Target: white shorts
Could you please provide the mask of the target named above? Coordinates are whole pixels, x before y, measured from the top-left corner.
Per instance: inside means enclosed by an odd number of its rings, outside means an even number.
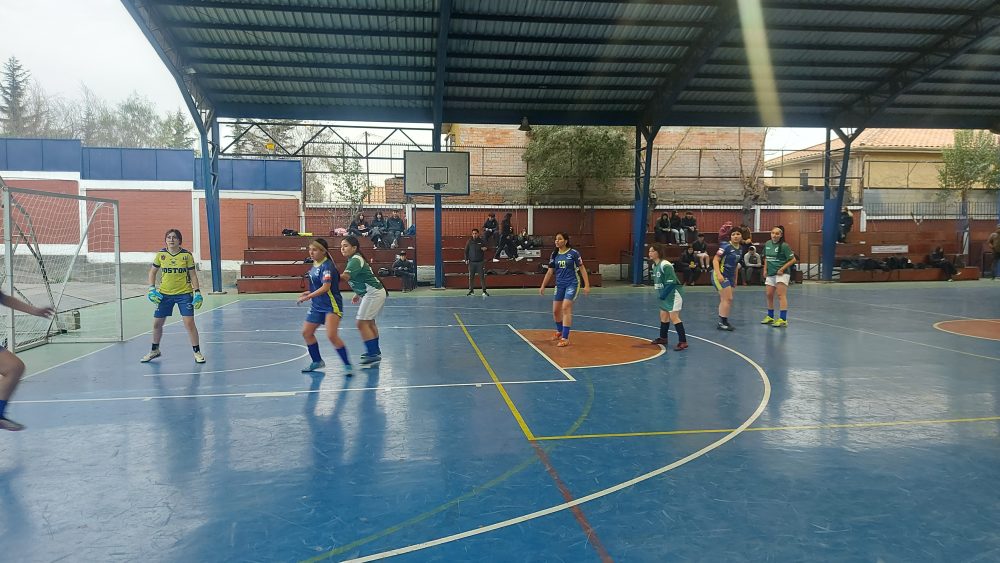
[[[786,274],[767,276],[765,282],[765,286],[775,286],[778,284],[783,284],[788,287],[790,279],[790,274]]]
[[[357,320],[374,320],[383,308],[387,297],[386,289],[374,289],[370,288],[362,297],[356,317]]]

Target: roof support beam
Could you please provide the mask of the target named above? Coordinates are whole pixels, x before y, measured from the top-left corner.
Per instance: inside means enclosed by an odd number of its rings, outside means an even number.
[[[735,2],[728,6],[720,9],[704,27],[701,34],[690,48],[684,60],[680,62],[654,92],[642,111],[640,122],[646,125],[653,125],[660,116],[668,112],[691,81],[717,48],[736,26],[739,21],[739,12]]]
[[[894,74],[876,87],[861,95],[836,115],[831,116],[830,123],[842,122],[846,119],[861,117],[861,123],[866,123],[886,109],[897,99],[906,93],[936,71],[944,67],[985,39],[1000,27],[1000,6],[995,1],[986,9],[978,13],[960,27],[951,31],[942,39],[910,60],[908,65]]]

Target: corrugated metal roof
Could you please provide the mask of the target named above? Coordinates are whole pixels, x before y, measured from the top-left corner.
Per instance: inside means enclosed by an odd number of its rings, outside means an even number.
[[[445,122],[517,123],[524,115],[533,123],[634,124],[748,126],[762,124],[734,1],[692,0],[682,3],[611,0],[451,0],[447,28],[441,31],[441,0],[124,0],[125,4],[178,80],[200,104],[213,107],[219,116],[236,117],[430,121],[435,103],[441,104]],[[770,58],[784,125],[835,126],[992,127],[1000,121],[1000,6],[993,0],[761,0]],[[444,70],[443,89],[437,90],[435,75],[439,64]],[[438,49],[439,30],[448,38]]]

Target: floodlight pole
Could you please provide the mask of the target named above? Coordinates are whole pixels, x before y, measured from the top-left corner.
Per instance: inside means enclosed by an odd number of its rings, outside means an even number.
[[[651,162],[653,142],[660,127],[656,126],[637,125],[635,139],[635,198],[633,212],[633,236],[631,269],[633,285],[643,285],[643,266],[645,259],[645,238],[649,205],[650,185],[652,167]]]

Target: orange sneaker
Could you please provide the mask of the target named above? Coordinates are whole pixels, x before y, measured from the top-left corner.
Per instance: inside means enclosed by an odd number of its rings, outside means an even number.
[[[569,346],[570,342],[566,339],[560,339],[558,343],[557,342],[557,347],[564,347]]]
[[[554,334],[550,339],[550,341],[556,342],[562,339],[562,335],[561,332],[556,331]]]

